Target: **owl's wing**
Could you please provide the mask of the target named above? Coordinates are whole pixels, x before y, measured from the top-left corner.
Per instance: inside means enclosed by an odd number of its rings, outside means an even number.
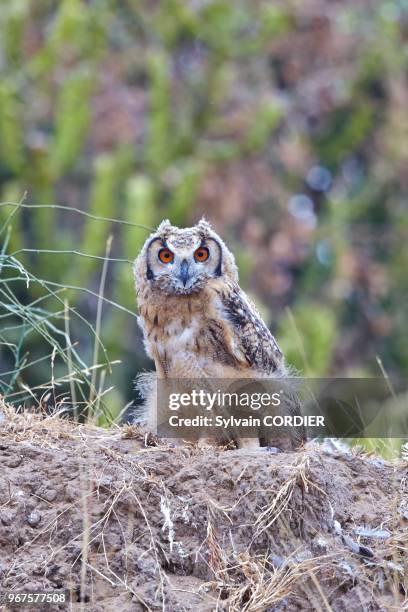
[[[229,324],[228,329],[230,333],[229,344],[235,359],[248,367],[267,373],[273,373],[283,363],[283,356],[273,336],[263,321],[255,306],[236,283],[231,283],[226,291],[217,291],[220,299],[222,312]]]

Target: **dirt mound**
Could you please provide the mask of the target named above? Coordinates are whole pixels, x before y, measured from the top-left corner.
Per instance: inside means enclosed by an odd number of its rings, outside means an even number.
[[[86,610],[266,610],[376,610],[401,609],[408,585],[408,538],[407,465],[315,446],[299,452],[274,454],[264,450],[255,451],[164,447],[132,426],[109,431],[74,425],[60,419],[16,414],[5,406],[0,425],[0,451],[2,466],[0,482],[0,577],[2,590],[70,589],[73,603],[80,601],[82,591]]]

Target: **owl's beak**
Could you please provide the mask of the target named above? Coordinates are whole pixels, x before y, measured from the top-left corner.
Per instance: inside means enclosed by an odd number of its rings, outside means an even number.
[[[185,287],[189,278],[188,268],[188,264],[187,260],[183,259],[181,263],[180,268],[180,278],[184,286]]]

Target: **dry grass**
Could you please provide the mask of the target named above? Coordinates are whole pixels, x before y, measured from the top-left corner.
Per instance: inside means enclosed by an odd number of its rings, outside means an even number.
[[[90,423],[79,424],[67,418],[64,408],[60,404],[52,413],[41,404],[33,411],[22,406],[16,407],[4,401],[0,395],[0,437],[6,441],[27,442],[40,447],[56,448],[63,448],[66,440],[83,441],[87,439],[98,439],[101,443],[105,440],[120,439],[125,435],[127,431],[115,425],[111,430],[96,426]],[[140,437],[144,435],[137,426],[133,426],[133,435]]]
[[[38,546],[42,552],[41,571],[46,572],[65,558],[69,559],[68,551],[77,551],[69,564],[72,581],[79,580],[83,609],[87,609],[85,595],[100,598],[105,592],[126,594],[146,610],[172,610],[174,605],[170,595],[169,570],[179,549],[177,515],[180,499],[167,477],[157,474],[148,463],[134,461],[137,456],[152,457],[157,453],[170,465],[182,456],[186,466],[194,458],[205,457],[208,451],[193,447],[176,449],[163,445],[136,426],[117,427],[108,430],[91,425],[79,425],[61,417],[58,412],[52,415],[17,410],[1,401],[0,439],[5,443],[16,443],[56,452],[69,448],[79,457],[78,501],[67,505],[40,528],[15,556],[8,572],[22,572],[26,556]],[[311,458],[316,448],[288,456],[286,478],[262,492],[266,503],[258,505],[257,514],[253,517],[252,534],[245,549],[236,544],[234,533],[248,526],[237,524],[232,512],[254,492],[253,488],[237,499],[233,506],[224,505],[207,495],[204,501],[195,501],[205,535],[194,551],[195,561],[204,559],[210,579],[205,579],[192,591],[203,603],[209,601],[212,610],[256,612],[274,608],[280,603],[309,601],[316,610],[331,610],[332,591],[340,584],[358,582],[362,609],[374,592],[385,609],[404,609],[403,591],[407,591],[407,570],[408,534],[401,526],[407,498],[407,480],[402,480],[400,490],[395,490],[395,513],[387,526],[394,534],[378,549],[376,557],[368,562],[359,560],[338,541],[320,555],[312,554],[302,535],[294,535],[286,517],[294,515],[300,490],[306,502],[312,490],[328,507],[327,493],[312,481]],[[149,597],[135,582],[134,567],[149,568],[149,578],[155,585],[154,594]],[[61,539],[60,534],[66,524],[71,524],[78,504],[82,520],[68,537]],[[263,552],[252,545],[258,538],[268,538]],[[114,445],[135,443],[130,455]],[[122,544],[119,552],[112,548],[113,532]],[[280,534],[279,555],[272,537],[276,532]],[[230,528],[230,545],[225,545],[225,527]],[[184,573],[173,568],[171,574]],[[118,570],[118,553],[122,564]]]

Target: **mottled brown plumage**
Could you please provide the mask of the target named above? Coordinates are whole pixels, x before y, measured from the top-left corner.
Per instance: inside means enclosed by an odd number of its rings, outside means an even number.
[[[266,326],[256,308],[239,286],[237,269],[233,255],[207,222],[202,220],[195,227],[183,229],[172,226],[166,221],[149,237],[135,263],[135,275],[140,325],[143,331],[146,350],[149,356],[155,361],[157,377],[174,379],[187,378],[191,379],[210,378],[219,379],[285,377],[287,372],[283,356],[273,336]],[[154,426],[155,398],[149,398],[150,423]],[[162,258],[172,260],[164,263]]]

